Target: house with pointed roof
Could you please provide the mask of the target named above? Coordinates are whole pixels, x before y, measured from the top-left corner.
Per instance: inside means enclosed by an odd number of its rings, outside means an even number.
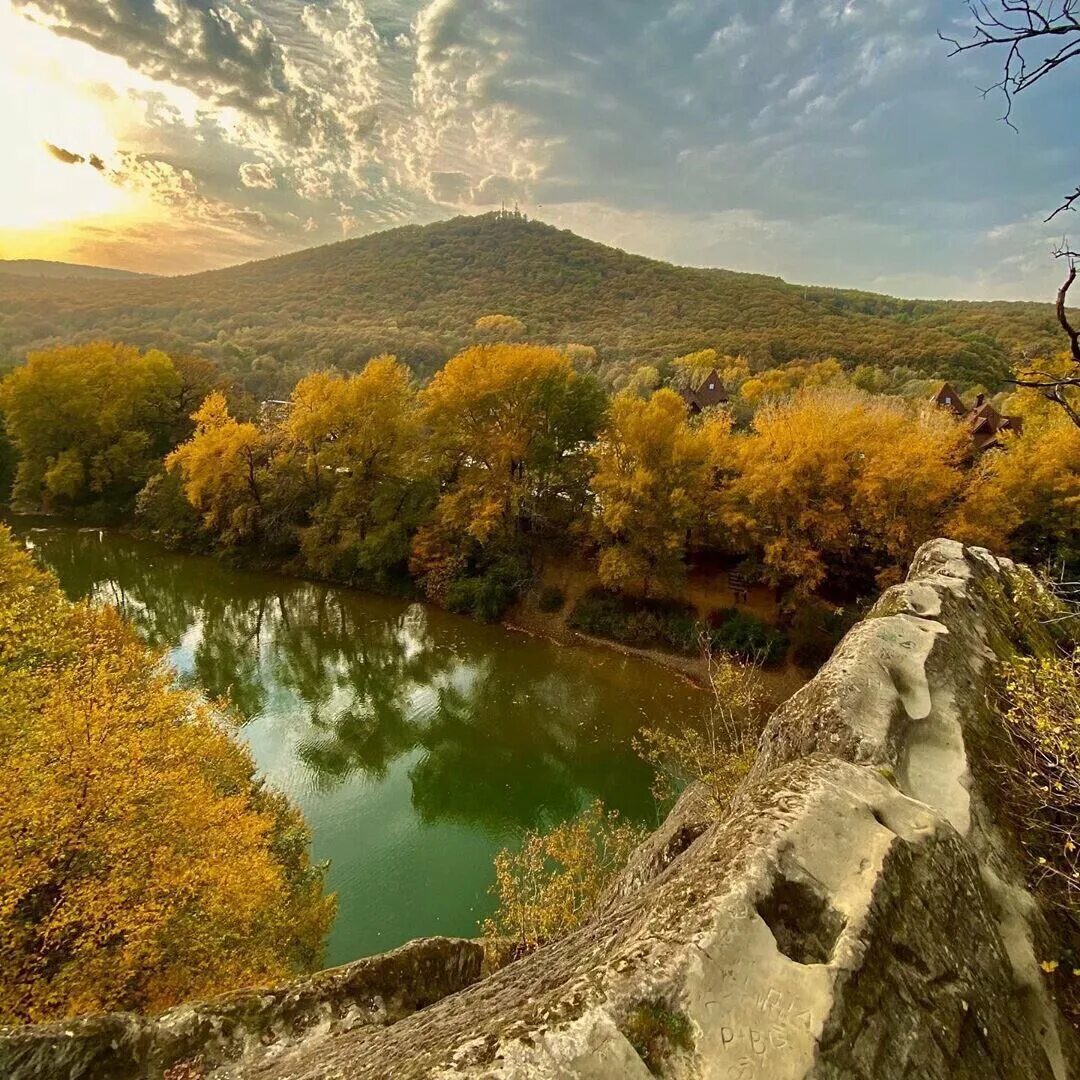
[[[951,383],[945,382],[933,396],[931,400],[937,405],[954,413],[958,418],[963,419],[967,414],[968,410],[962,399]]]
[[[715,367],[692,385],[683,388],[679,391],[684,400],[691,415],[699,414],[706,408],[729,402],[730,398],[716,369]]]
[[[951,384],[946,381],[930,399],[933,403],[949,411],[968,425],[975,450],[980,453],[1000,445],[1000,434],[1007,431],[1022,432],[1023,422],[1022,417],[1002,415],[980,392],[971,407],[967,406]]]

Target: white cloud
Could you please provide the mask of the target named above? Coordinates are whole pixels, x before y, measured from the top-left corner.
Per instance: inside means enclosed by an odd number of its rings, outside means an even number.
[[[955,264],[1001,245],[1001,267],[1019,292],[1039,294],[1045,277],[1029,256],[1005,263],[1031,241],[995,231],[1049,206],[1071,180],[1058,139],[1067,86],[1025,134],[1022,154],[975,90],[973,71],[948,62],[934,32],[955,18],[951,0],[839,0],[803,5],[790,0],[623,0],[617,5],[548,0],[194,0],[11,0],[19,9],[67,40],[124,60],[132,71],[130,86],[111,74],[96,106],[123,120],[107,153],[126,155],[116,180],[212,229],[248,230],[254,242],[294,246],[301,235],[312,240],[518,201],[542,217],[676,261],[764,269],[796,279],[855,284],[890,280],[915,290],[921,264],[928,287],[965,276]],[[71,140],[71,151],[84,157],[99,148]]]
[[[238,171],[241,183],[245,188],[273,189],[278,185],[270,167],[264,163],[256,163],[246,162],[241,164]]]

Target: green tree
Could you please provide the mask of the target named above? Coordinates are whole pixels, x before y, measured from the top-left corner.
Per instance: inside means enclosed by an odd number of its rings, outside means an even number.
[[[179,426],[182,379],[170,357],[154,349],[143,354],[131,347],[107,342],[99,342],[34,353],[0,384],[0,401],[6,432],[19,458],[13,496],[20,503],[50,508],[80,505],[97,501],[112,507],[127,507],[170,446]]]

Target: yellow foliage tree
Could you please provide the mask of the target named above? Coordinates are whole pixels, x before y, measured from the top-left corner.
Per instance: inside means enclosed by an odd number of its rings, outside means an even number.
[[[806,390],[757,412],[750,433],[734,440],[736,473],[724,498],[724,522],[762,555],[765,571],[774,584],[791,584],[804,595],[819,587],[830,570],[837,576],[870,571],[894,573],[910,559],[919,544],[940,532],[941,524],[959,496],[964,480],[959,464],[970,440],[962,427],[942,410],[871,395],[851,389]]]
[[[709,374],[713,369],[721,366],[719,355],[715,349],[709,348],[678,357],[671,362],[672,382],[675,386],[682,388],[696,388],[703,378]]]
[[[421,394],[421,423],[429,435],[429,449],[442,486],[433,521],[421,531],[414,546],[414,570],[421,575],[444,563],[448,548],[465,553],[515,544],[526,521],[533,532],[566,528],[579,514],[588,465],[583,447],[594,437],[604,408],[604,396],[595,381],[576,372],[567,356],[559,349],[524,345],[473,346],[452,359]]]
[[[769,401],[787,396],[800,389],[841,385],[844,381],[844,371],[836,359],[827,359],[819,362],[796,361],[779,368],[768,369],[742,380],[739,389],[739,399],[747,407],[756,408]]]
[[[171,358],[156,349],[142,354],[136,348],[103,341],[31,353],[26,363],[11,373],[0,385],[0,402],[6,430],[19,458],[14,495],[19,502],[48,507],[99,500],[122,505],[131,499],[169,448],[176,429],[182,380]]]
[[[254,423],[236,421],[231,415],[224,395],[216,390],[208,396],[193,416],[196,427],[194,435],[170,454],[166,460],[166,467],[182,476],[184,493],[189,502],[201,513],[204,525],[226,543],[241,543],[257,535],[263,506],[262,485],[269,454],[267,439]]]
[[[507,342],[520,340],[525,334],[526,328],[524,322],[517,317],[505,314],[490,314],[476,319],[474,328],[481,337],[489,341],[502,341]]]
[[[713,473],[724,456],[730,433],[730,421],[723,413],[691,427],[683,400],[672,390],[662,388],[645,401],[633,394],[621,394],[614,399],[606,429],[592,451],[594,470],[591,482],[597,505],[596,527],[600,544],[599,574],[603,583],[619,589],[638,584],[646,594],[653,583],[667,584],[677,580],[683,571],[689,533],[707,522],[713,497]]]
[[[334,912],[333,899],[323,897],[323,870],[307,863],[307,830],[298,812],[255,780],[251,755],[223,729],[219,714],[194,693],[177,688],[172,674],[113,609],[66,603],[52,577],[37,570],[4,529],[0,534],[0,757],[6,780],[0,795],[0,1022],[36,1021],[102,1010],[153,1010],[234,987],[275,981],[316,964]]]
[[[300,380],[292,394],[289,412],[281,425],[282,455],[297,454],[313,489],[312,524],[301,530],[301,548],[308,565],[318,573],[349,576],[362,571],[377,575],[408,556],[408,531],[428,507],[416,394],[407,368],[392,356],[371,359],[360,374],[347,377],[331,373],[317,373]]]
[[[1080,432],[1064,412],[1034,391],[1023,390],[1012,396],[1006,406],[1009,412],[1019,412],[1025,420],[1021,434],[1004,434],[1001,447],[982,455],[975,467],[966,495],[947,526],[949,534],[964,542],[984,545],[996,551],[1010,551],[1022,558],[1035,561],[1057,556],[1075,557],[1080,550]]]
[[[605,812],[602,802],[596,802],[576,818],[561,824],[545,833],[528,832],[519,851],[503,850],[495,858],[496,881],[491,891],[499,898],[498,911],[481,926],[488,939],[513,941],[518,951],[525,952],[545,942],[561,938],[584,924],[594,909],[604,889],[627,862],[634,849],[644,840],[647,830],[620,820],[617,812]]]

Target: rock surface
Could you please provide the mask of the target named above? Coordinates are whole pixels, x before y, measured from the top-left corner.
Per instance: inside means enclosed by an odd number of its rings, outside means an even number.
[[[992,769],[1006,751],[991,704],[994,660],[1039,628],[1023,626],[1007,602],[1016,589],[1038,589],[1029,572],[981,551],[938,540],[921,548],[905,583],[887,591],[866,619],[853,629],[818,676],[777,711],[766,726],[756,764],[723,820],[709,820],[706,800],[688,791],[661,829],[639,850],[589,926],[477,982],[469,960],[428,999],[439,1001],[394,1023],[308,1023],[267,1050],[221,1056],[210,1075],[248,1080],[531,1078],[542,1080],[642,1078],[914,1078],[1065,1080],[1076,1060],[1074,1040],[1043,985],[1037,942],[1046,931],[1005,833],[995,819]],[[21,1076],[134,1076],[131,1072],[78,1073],[51,1069]],[[415,989],[403,993],[412,1007],[423,998]]]
[[[484,951],[475,941],[435,938],[414,941],[394,951],[321,972],[279,988],[238,992],[197,1004],[181,1006],[156,1017],[112,1014],[0,1032],[0,1077],[9,1080],[134,1080],[142,1077],[196,1080],[219,1069],[226,1076],[239,1061],[272,1057],[292,1041],[393,1023],[479,979]]]

